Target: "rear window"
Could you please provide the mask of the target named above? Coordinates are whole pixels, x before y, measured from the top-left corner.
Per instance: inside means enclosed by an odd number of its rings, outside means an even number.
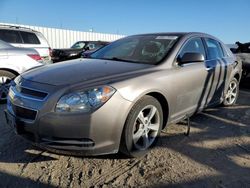
[[[229,57],[234,55],[232,53],[231,51],[227,46],[223,45],[222,45],[225,56]]]
[[[24,44],[40,44],[40,42],[37,36],[33,33],[28,32],[20,31],[20,33],[22,37]]]
[[[22,40],[20,36],[18,31],[12,30],[7,30],[3,29],[1,30],[0,31],[0,39],[6,42],[11,43],[22,43]]]
[[[224,56],[223,51],[219,42],[213,39],[206,38],[205,41],[207,46],[208,52],[208,59],[210,60],[215,59],[219,59],[223,57]]]

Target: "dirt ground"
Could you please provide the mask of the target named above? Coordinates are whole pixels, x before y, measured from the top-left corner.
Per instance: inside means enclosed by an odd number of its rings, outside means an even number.
[[[216,108],[208,109],[203,112],[192,117],[192,124],[190,136],[184,136],[186,126],[181,124],[171,125],[163,131],[157,145],[145,157],[134,159],[128,159],[124,158],[120,155],[108,155],[97,157],[74,157],[54,154],[43,151],[33,146],[20,137],[14,134],[12,130],[5,123],[3,111],[5,105],[0,105],[0,187],[198,187],[217,187],[221,188],[228,187],[250,187],[250,90],[245,87],[250,85],[249,81],[242,84],[244,88],[241,91],[237,106],[226,108]]]

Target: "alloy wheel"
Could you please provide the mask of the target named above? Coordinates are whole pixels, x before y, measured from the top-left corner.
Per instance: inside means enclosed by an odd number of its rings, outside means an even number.
[[[154,106],[153,105],[149,105],[145,107],[139,112],[139,113],[134,123],[133,130],[133,143],[135,148],[139,150],[144,150],[151,146],[155,139],[156,139],[160,126],[160,117],[158,109]]]
[[[237,82],[234,80],[232,80],[229,85],[225,98],[225,99],[229,105],[235,104],[233,103],[236,101],[237,97]]]

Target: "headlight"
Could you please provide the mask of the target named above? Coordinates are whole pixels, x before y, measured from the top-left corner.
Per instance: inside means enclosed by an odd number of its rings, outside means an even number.
[[[88,90],[83,91],[79,91],[68,94],[65,95],[61,97],[56,106],[56,112],[88,112],[95,109],[99,107],[109,100],[111,96],[115,93],[115,89],[109,86],[102,86],[104,87],[99,87]]]

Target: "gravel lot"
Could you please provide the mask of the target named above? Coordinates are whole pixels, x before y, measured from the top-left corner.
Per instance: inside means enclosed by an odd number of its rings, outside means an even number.
[[[171,125],[163,131],[156,147],[151,150],[146,156],[136,159],[127,159],[120,155],[109,155],[97,157],[76,157],[53,154],[39,149],[33,146],[20,137],[14,134],[12,130],[6,125],[3,112],[5,105],[0,105],[0,187],[112,187],[198,187],[250,187],[250,90],[244,89],[240,93],[240,97],[236,106],[228,108],[211,108],[191,118],[192,124],[190,136],[184,136],[186,126],[181,124]],[[249,85],[248,81],[244,86]]]

